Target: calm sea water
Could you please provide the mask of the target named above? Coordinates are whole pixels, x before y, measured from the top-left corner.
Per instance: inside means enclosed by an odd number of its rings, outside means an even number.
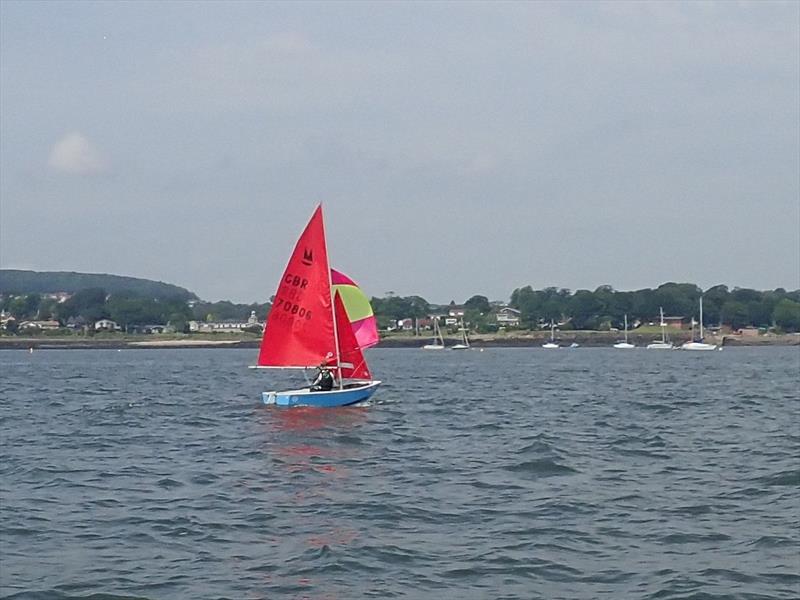
[[[0,351],[0,596],[7,598],[221,598],[596,599],[797,598],[800,593],[800,432],[798,386],[800,348],[731,349],[709,353],[647,351],[506,349],[466,352],[376,349],[367,354],[375,373],[386,381],[370,406],[327,410],[274,408],[259,404],[260,391],[293,384],[292,375],[249,371],[253,350]]]

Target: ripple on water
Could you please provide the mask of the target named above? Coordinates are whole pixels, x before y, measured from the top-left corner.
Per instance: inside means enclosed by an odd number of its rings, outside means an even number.
[[[800,436],[786,424],[796,422],[796,350],[734,349],[710,357],[597,350],[555,353],[524,349],[433,355],[411,350],[369,350],[373,372],[387,379],[368,408],[283,410],[259,404],[260,391],[297,384],[294,374],[250,372],[251,350],[175,350],[0,353],[0,441],[0,597],[17,600],[257,598],[339,600],[370,597],[412,600],[724,598],[779,600],[799,597],[796,447]]]
[[[574,474],[579,471],[550,459],[539,459],[526,461],[513,464],[506,467],[507,470],[529,477],[547,477]]]

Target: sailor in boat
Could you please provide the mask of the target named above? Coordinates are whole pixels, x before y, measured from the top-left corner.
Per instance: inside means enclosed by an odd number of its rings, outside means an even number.
[[[322,363],[318,368],[318,372],[310,388],[311,391],[332,391],[334,384],[334,377],[330,370]]]

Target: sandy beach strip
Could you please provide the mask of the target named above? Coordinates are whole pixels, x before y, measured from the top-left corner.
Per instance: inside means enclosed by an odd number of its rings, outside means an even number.
[[[128,346],[151,347],[174,347],[197,346],[223,346],[240,344],[241,340],[155,340],[151,341],[143,341],[129,342]]]

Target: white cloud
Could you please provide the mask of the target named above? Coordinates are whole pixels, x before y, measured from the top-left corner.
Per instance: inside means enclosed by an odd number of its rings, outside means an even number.
[[[105,162],[100,154],[87,138],[77,131],[68,134],[53,145],[48,162],[49,166],[58,171],[74,174],[85,174],[94,173],[104,170]]]

